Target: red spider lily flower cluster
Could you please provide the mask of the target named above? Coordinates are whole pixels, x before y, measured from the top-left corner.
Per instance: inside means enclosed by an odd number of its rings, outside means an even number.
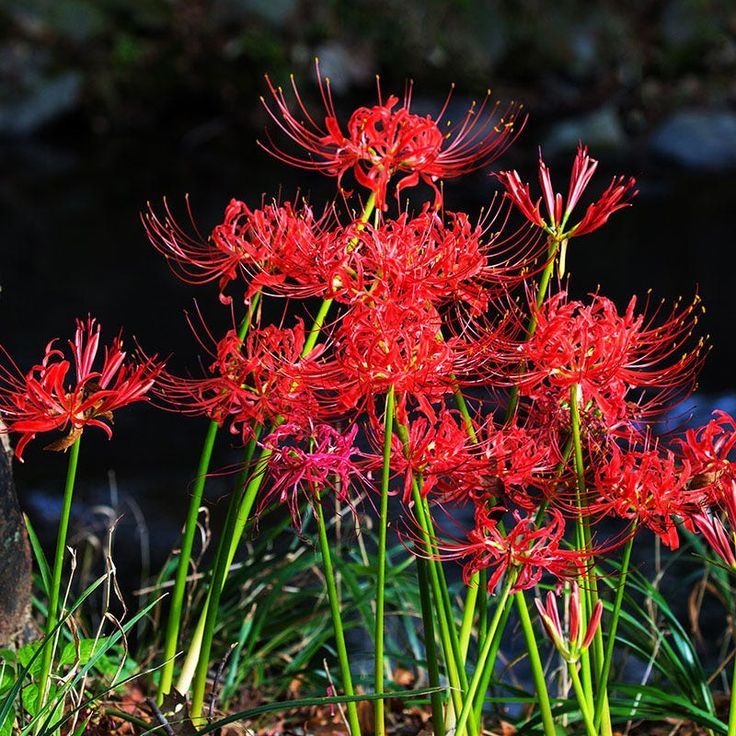
[[[68,342],[71,358],[52,341],[48,344],[41,362],[23,374],[11,360],[0,368],[0,415],[8,431],[20,435],[15,452],[20,461],[26,445],[39,434],[54,431],[68,432],[65,436],[47,445],[45,449],[64,450],[71,446],[87,426],[99,427],[111,438],[113,412],[129,404],[145,400],[161,368],[155,358],[129,361],[123,347],[122,337],[118,336],[104,349],[101,366],[96,366],[100,343],[100,327],[91,316],[86,321],[78,320],[74,338]]]
[[[233,328],[215,345],[214,360],[209,367],[209,376],[203,378],[181,377],[163,372],[158,381],[157,394],[164,404],[186,413],[206,416],[222,425],[228,423],[231,433],[250,439],[254,427],[266,424],[278,424],[285,420],[301,424],[310,422],[319,412],[314,392],[310,390],[306,379],[312,363],[322,351],[322,346],[304,356],[305,330],[302,322],[298,321],[294,328],[282,328],[271,325],[253,330],[242,340]]]
[[[731,458],[736,442],[736,420],[724,411],[716,411],[712,420],[700,428],[688,430],[677,443],[686,463],[691,467],[690,484],[691,493],[700,496],[701,508],[690,516],[690,521],[714,551],[732,570],[736,571],[735,531],[736,527],[736,473]]]
[[[488,591],[493,594],[499,582],[507,572],[515,576],[512,591],[524,590],[532,587],[540,581],[544,572],[559,578],[573,578],[583,570],[584,556],[577,551],[564,548],[565,520],[559,511],[552,511],[547,521],[539,524],[534,516],[525,516],[516,511],[513,515],[513,527],[503,531],[497,512],[503,513],[504,508],[489,508],[477,505],[475,526],[468,534],[467,541],[440,546],[442,554],[446,559],[463,559],[463,578],[467,585],[475,574],[484,569],[489,570]]]
[[[547,594],[545,603],[538,599],[534,601],[545,629],[557,650],[567,662],[572,663],[578,661],[583,652],[590,646],[600,624],[603,608],[602,600],[597,601],[584,629],[583,626],[583,614],[579,587],[577,582],[573,582],[568,590],[564,592],[565,607],[569,612],[568,629],[565,633],[558,610],[558,596],[551,591]]]
[[[609,186],[597,201],[590,204],[582,218],[575,225],[569,225],[569,218],[591,180],[598,166],[598,161],[589,157],[587,147],[580,144],[573,165],[567,197],[564,201],[562,194],[554,192],[549,170],[539,153],[539,179],[543,195],[536,202],[532,201],[529,184],[524,184],[516,171],[499,172],[498,177],[506,190],[506,195],[531,223],[546,231],[558,241],[587,234],[603,226],[614,212],[630,204],[630,199],[636,194],[634,178],[614,177]],[[540,208],[543,199],[546,209],[546,219],[542,214]]]
[[[567,239],[595,231],[635,196],[635,180],[617,177],[577,220],[574,216],[599,166],[582,144],[577,151],[566,198],[553,190],[551,173],[540,157],[541,197],[535,202],[517,171],[499,173],[508,203],[478,216],[444,210],[439,182],[489,165],[514,137],[516,109],[498,119],[486,103],[443,132],[447,103],[435,119],[412,112],[410,88],[402,99],[382,96],[340,123],[329,85],[317,73],[323,114],[312,115],[292,80],[293,100],[269,82],[271,101],[265,103],[273,123],[302,151],[287,152],[269,133],[267,149],[282,161],[336,178],[340,196],[319,215],[306,201],[263,204],[257,209],[233,199],[221,223],[203,238],[195,226],[179,228],[168,209],[162,219],[150,211],[144,218],[150,239],[185,282],[217,284],[220,294],[243,294],[244,300],[286,298],[291,306],[316,297],[324,300],[315,348],[306,352],[307,331],[301,319],[262,325],[258,316],[243,339],[234,330],[213,343],[207,374],[200,378],[162,375],[158,395],[175,410],[205,415],[230,429],[234,442],[255,439],[269,461],[260,505],[280,500],[298,524],[300,504],[331,492],[348,505],[355,496],[350,486],[375,489],[388,445],[390,486],[411,515],[417,497],[432,508],[470,507],[475,522],[463,538],[440,531],[436,546],[442,556],[462,561],[466,580],[487,569],[490,591],[508,572],[516,589],[531,587],[544,575],[573,579],[589,566],[591,559],[621,541],[576,551],[566,545],[568,519],[580,517],[592,529],[606,516],[650,530],[672,548],[678,544],[677,524],[696,531],[733,497],[734,477],[726,458],[733,444],[733,426],[723,417],[675,442],[652,440],[655,423],[693,390],[707,347],[693,335],[701,308],[698,299],[668,307],[633,298],[622,308],[599,293],[574,301],[559,285],[540,297],[533,282],[540,271],[561,260]],[[401,194],[423,181],[434,193],[414,211]],[[579,415],[583,477],[570,461],[574,414]],[[387,394],[395,396],[395,437],[384,441]],[[528,222],[510,233],[510,212],[519,209]],[[341,188],[348,173],[354,178],[358,194]],[[459,394],[470,406],[455,405]]]
[[[631,519],[651,530],[671,549],[676,549],[679,545],[677,521],[687,521],[691,515],[699,510],[702,494],[699,490],[690,489],[691,470],[687,462],[678,459],[671,450],[662,450],[655,445],[651,448],[623,450],[616,446],[607,462],[596,468],[594,490],[600,496],[593,504],[597,510],[626,519]]]
[[[705,351],[704,340],[688,345],[700,310],[698,298],[681,308],[676,304],[668,315],[660,317],[661,307],[648,316],[646,307],[639,313],[636,299],[632,298],[622,315],[612,301],[598,294],[591,295],[589,303],[570,301],[564,290],[546,299],[540,308],[530,305],[538,326],[531,337],[505,347],[498,353],[505,359],[500,368],[507,376],[511,366],[521,361],[523,368],[512,379],[522,395],[554,407],[570,400],[572,388],[576,388],[580,407],[610,431],[623,427],[625,432],[636,422],[659,414],[693,389]]]
[[[323,80],[317,64],[316,71],[325,115],[321,124],[307,109],[292,78],[294,105],[290,105],[282,89],[267,81],[272,98],[270,104],[262,99],[264,106],[278,127],[307,153],[308,157],[288,153],[272,141],[266,149],[288,164],[317,171],[337,179],[339,187],[347,171],[352,171],[357,183],[370,191],[375,197],[377,208],[384,209],[390,180],[398,174],[397,193],[422,181],[431,186],[435,193],[435,206],[440,206],[442,199],[437,180],[455,178],[490,165],[508,146],[523,123],[518,121],[519,107],[511,105],[504,114],[498,115],[498,106],[489,105],[489,94],[479,106],[473,104],[460,122],[446,130],[440,129],[450,101],[449,96],[436,118],[411,113],[411,85],[405,92],[403,102],[391,94],[384,102],[380,85],[377,81],[378,104],[371,107],[361,107],[352,114],[344,130],[339,123],[328,79]]]
[[[273,501],[285,503],[289,509],[294,525],[299,527],[301,519],[299,504],[301,494],[305,494],[312,500],[316,500],[323,491],[331,491],[343,503],[351,504],[351,495],[356,487],[365,483],[364,474],[360,462],[364,454],[356,446],[357,425],[344,432],[328,424],[322,423],[307,428],[298,424],[286,424],[278,426],[264,441],[263,445],[268,452],[268,474],[273,480],[261,498],[261,508]]]
[[[150,241],[167,259],[174,272],[187,283],[195,284],[218,283],[221,301],[228,304],[231,298],[225,295],[226,288],[234,281],[243,281],[245,300],[264,286],[277,293],[307,296],[326,293],[331,282],[325,275],[337,270],[341,259],[346,258],[347,248],[341,248],[330,240],[343,232],[329,228],[334,216],[329,209],[318,218],[307,203],[268,204],[258,209],[251,209],[243,202],[233,199],[226,208],[223,222],[217,225],[206,239],[194,224],[189,205],[190,232],[178,224],[165,201],[163,218],[157,216],[151,205],[142,218]]]

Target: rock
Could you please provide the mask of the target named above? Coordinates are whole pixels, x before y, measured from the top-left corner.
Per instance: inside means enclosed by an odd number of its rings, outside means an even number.
[[[19,507],[12,476],[11,455],[7,440],[7,434],[2,434],[0,448],[0,548],[1,552],[0,557],[0,646],[11,646],[24,638],[31,621],[30,616],[32,571],[30,549],[24,521]]]
[[[329,78],[333,91],[339,95],[344,94],[356,83],[364,84],[371,78],[374,68],[372,57],[366,48],[350,48],[337,41],[329,41],[315,48],[315,56],[319,59],[320,67],[320,72],[323,78]]]
[[[736,167],[736,113],[724,110],[694,110],[676,112],[655,130],[650,141],[651,151],[656,155],[688,168],[709,171],[722,171]]]
[[[28,135],[54,119],[74,108],[79,101],[81,89],[81,77],[72,71],[51,79],[35,79],[15,100],[4,100],[0,105],[0,134],[13,135]]]
[[[613,106],[605,106],[583,117],[570,119],[557,123],[552,127],[543,144],[543,152],[551,157],[557,154],[574,150],[580,141],[595,149],[622,147],[627,140],[618,113]]]

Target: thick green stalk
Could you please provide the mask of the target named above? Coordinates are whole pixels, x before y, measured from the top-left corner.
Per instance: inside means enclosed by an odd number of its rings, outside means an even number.
[[[580,384],[571,386],[570,395],[571,428],[573,442],[576,477],[576,502],[578,507],[577,526],[577,548],[588,553],[592,547],[590,529],[583,519],[583,511],[586,501],[585,467],[581,434],[581,421],[579,407],[581,395]],[[607,683],[600,678],[604,664],[604,652],[601,626],[596,632],[591,648],[582,653],[581,660],[585,689],[590,709],[593,710],[597,691],[601,705],[602,736],[612,736],[612,728],[608,704]],[[589,616],[594,609],[598,599],[597,581],[594,572],[583,574],[583,594],[582,599],[584,616]]]
[[[266,469],[267,459],[264,460],[265,451],[259,459],[255,472],[248,483],[243,493],[241,502],[234,503],[232,508],[237,508],[238,514],[228,513],[216,559],[210,588],[206,603],[206,610],[201,644],[195,672],[190,712],[193,720],[200,721],[209,666],[209,658],[217,620],[220,599],[239,539],[235,533],[237,528],[244,529]],[[260,478],[258,483],[253,482]]]
[[[728,733],[727,731],[728,736],[736,736],[736,660],[734,660],[734,670],[732,682],[730,707],[729,708]]]
[[[576,663],[569,663],[568,668],[586,729],[587,736],[597,736],[597,730],[594,724],[588,701],[581,682]]]
[[[315,515],[318,527],[321,554],[323,559],[324,571],[334,630],[344,693],[349,696],[355,695],[353,686],[340,609],[340,603],[336,586],[331,552],[328,539],[322,506],[320,500],[319,491],[316,492]],[[350,701],[347,705],[348,719],[351,736],[361,736],[357,707],[357,703]]]
[[[187,578],[190,571],[191,556],[199,517],[199,512],[215,442],[219,429],[218,422],[210,421],[205,437],[198,465],[196,477],[192,490],[180,550],[164,640],[163,657],[164,663],[162,668],[156,702],[161,705],[164,695],[170,691],[173,679],[174,667],[186,588]],[[254,314],[260,300],[260,292],[257,292],[250,301],[247,313],[238,330],[238,337],[243,340],[251,326]]]
[[[441,599],[445,609],[452,650],[457,667],[463,692],[467,690],[468,682],[464,659],[461,655],[460,644],[457,630],[455,626],[453,608],[444,571],[437,548],[433,541],[437,538],[432,519],[428,501],[425,497],[421,499],[424,511],[424,518],[431,545],[432,559],[432,565],[436,571]]]
[[[488,597],[487,593],[488,575],[487,569],[483,568],[479,573],[478,583],[481,591],[478,608],[479,608],[479,641],[483,641],[487,633],[488,621]]]
[[[626,582],[630,563],[634,537],[636,532],[636,526],[634,526],[623,550],[621,566],[621,574],[619,579],[610,622],[608,632],[605,656],[599,682],[600,682],[598,693],[595,700],[594,719],[596,729],[599,729],[604,711],[604,697],[607,692],[607,687],[612,664],[617,630],[625,589]]]
[[[176,687],[177,691],[181,693],[188,692],[195,672],[201,649],[206,619],[213,587],[210,586],[195,629],[192,634],[187,652]],[[243,468],[237,479],[231,496],[226,515],[225,528],[234,528],[230,518],[240,519],[246,495],[244,491],[250,475],[250,466],[256,447],[261,428],[255,427],[253,436],[247,446],[243,461]],[[221,534],[218,543],[213,570],[217,567],[219,558],[227,552],[227,568],[229,571],[236,550],[231,551],[232,539],[228,538],[225,534]]]
[[[440,634],[446,669],[446,673],[450,684],[450,693],[453,709],[457,715],[462,711],[462,699],[465,688],[462,684],[458,670],[458,664],[453,651],[450,630],[451,622],[448,622],[446,609],[444,605],[437,567],[437,563],[425,511],[425,507],[416,480],[413,479],[413,496],[415,513],[419,524],[430,575],[430,580]],[[472,720],[469,725],[472,729],[475,725]],[[475,736],[477,730],[473,729]]]
[[[435,688],[440,687],[439,670],[439,664],[435,639],[434,624],[428,568],[427,560],[417,557],[416,562],[424,634],[424,638],[430,687]],[[444,736],[445,728],[442,698],[440,691],[431,694],[432,719],[434,736]]]
[[[502,617],[499,625],[494,635],[489,655],[486,661],[478,690],[474,704],[474,719],[479,725],[479,730],[482,734],[482,713],[485,702],[485,696],[489,688],[493,674],[498,651],[500,648],[502,636],[508,621],[513,603],[512,599],[509,598],[505,603]],[[481,632],[481,641],[485,641],[486,633]]]
[[[388,523],[388,507],[391,452],[393,432],[394,406],[394,388],[392,385],[387,392],[384,413],[384,436],[383,463],[381,479],[381,488],[376,593],[376,607],[374,641],[374,677],[376,694],[384,694],[384,619],[387,529]],[[384,712],[384,699],[377,699],[375,703],[375,736],[385,736]]]
[[[70,448],[62,507],[57,534],[57,538],[51,584],[49,591],[49,599],[45,630],[46,637],[50,637],[58,623],[59,606],[61,595],[62,576],[70,516],[81,441],[81,433]],[[39,712],[45,703],[49,689],[49,680],[54,656],[55,646],[48,644],[44,649],[40,678],[38,682],[39,692]]]
[[[468,719],[474,711],[474,700],[481,682],[491,648],[505,609],[505,605],[510,593],[516,575],[512,572],[511,574],[507,573],[507,579],[500,597],[497,603],[493,618],[489,626],[489,630],[478,657],[474,674],[466,693],[463,708],[458,720],[455,732],[456,736],[463,736]]]
[[[475,573],[472,577],[467,588],[459,639],[459,644],[460,652],[463,662],[467,661],[467,656],[474,617],[474,613],[480,589],[479,578],[479,574]]]
[[[196,480],[193,487],[187,514],[171,600],[164,641],[163,655],[164,663],[161,673],[157,698],[159,706],[163,701],[164,695],[170,692],[174,670],[174,659],[176,654],[187,580],[201,502],[214,446],[219,427],[218,422],[210,421],[203,445],[198,465]]]
[[[551,277],[553,273],[559,250],[559,241],[550,236],[548,240],[548,250],[547,255],[548,261],[541,275],[537,293],[536,304],[537,308],[540,308],[546,297]],[[518,406],[519,396],[518,387],[514,386],[510,396],[505,419],[507,424],[514,415]],[[527,329],[527,339],[531,338],[536,331],[538,324],[538,319],[536,314],[532,314]]]
[[[537,698],[543,725],[545,736],[558,736],[551,710],[551,704],[548,692],[544,670],[538,648],[535,634],[523,591],[519,591],[514,595],[526,644],[534,682],[537,693]]]

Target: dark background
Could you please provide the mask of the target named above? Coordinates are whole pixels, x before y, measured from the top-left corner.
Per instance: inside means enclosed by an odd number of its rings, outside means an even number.
[[[416,110],[436,110],[453,82],[457,84],[452,110],[463,111],[490,86],[499,100],[522,100],[530,116],[526,130],[500,164],[534,180],[537,145],[541,144],[559,190],[566,191],[574,145],[582,139],[601,162],[596,188],[600,192],[614,173],[634,174],[641,190],[634,207],[616,214],[607,228],[572,244],[569,259],[576,294],[600,288],[623,305],[632,293],[689,298],[697,288],[708,308],[701,325],[715,347],[703,375],[697,414],[734,405],[736,342],[732,338],[736,182],[736,9],[730,0],[613,1],[592,3],[584,0],[480,2],[248,0],[3,0],[0,13],[0,340],[25,371],[38,359],[48,339],[71,336],[75,316],[98,315],[108,337],[122,327],[150,352],[175,353],[174,364],[195,367],[196,348],[182,313],[196,297],[212,325],[226,325],[228,316],[211,288],[193,289],[177,282],[147,242],[138,218],[148,199],[158,204],[165,195],[176,209],[187,192],[203,232],[216,224],[231,196],[256,204],[263,193],[293,195],[299,187],[321,201],[333,192],[331,180],[289,170],[255,146],[267,120],[257,98],[266,92],[263,74],[285,83],[291,71],[317,112],[312,59],[318,55],[343,111],[374,102],[376,73],[385,92],[402,92],[406,79],[413,79]],[[76,524],[79,535],[105,526],[102,504],[113,506],[106,472],[113,468],[121,497],[140,504],[160,557],[175,543],[205,422],[179,419],[144,407],[118,413],[112,444],[93,431],[84,436]],[[42,451],[37,440],[16,472],[24,503],[40,526],[55,524],[66,458]],[[447,186],[447,206],[475,212],[491,200],[494,182],[485,172]],[[207,488],[214,501],[227,492],[228,479],[215,479]],[[138,558],[129,535],[117,555]],[[140,532],[129,509],[122,524]]]

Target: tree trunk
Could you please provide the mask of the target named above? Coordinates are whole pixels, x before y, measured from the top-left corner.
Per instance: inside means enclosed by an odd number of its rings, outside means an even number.
[[[30,625],[32,570],[31,553],[24,521],[18,502],[12,475],[12,455],[7,438],[7,434],[3,433],[0,437],[0,646],[9,647],[26,638],[26,631]]]

